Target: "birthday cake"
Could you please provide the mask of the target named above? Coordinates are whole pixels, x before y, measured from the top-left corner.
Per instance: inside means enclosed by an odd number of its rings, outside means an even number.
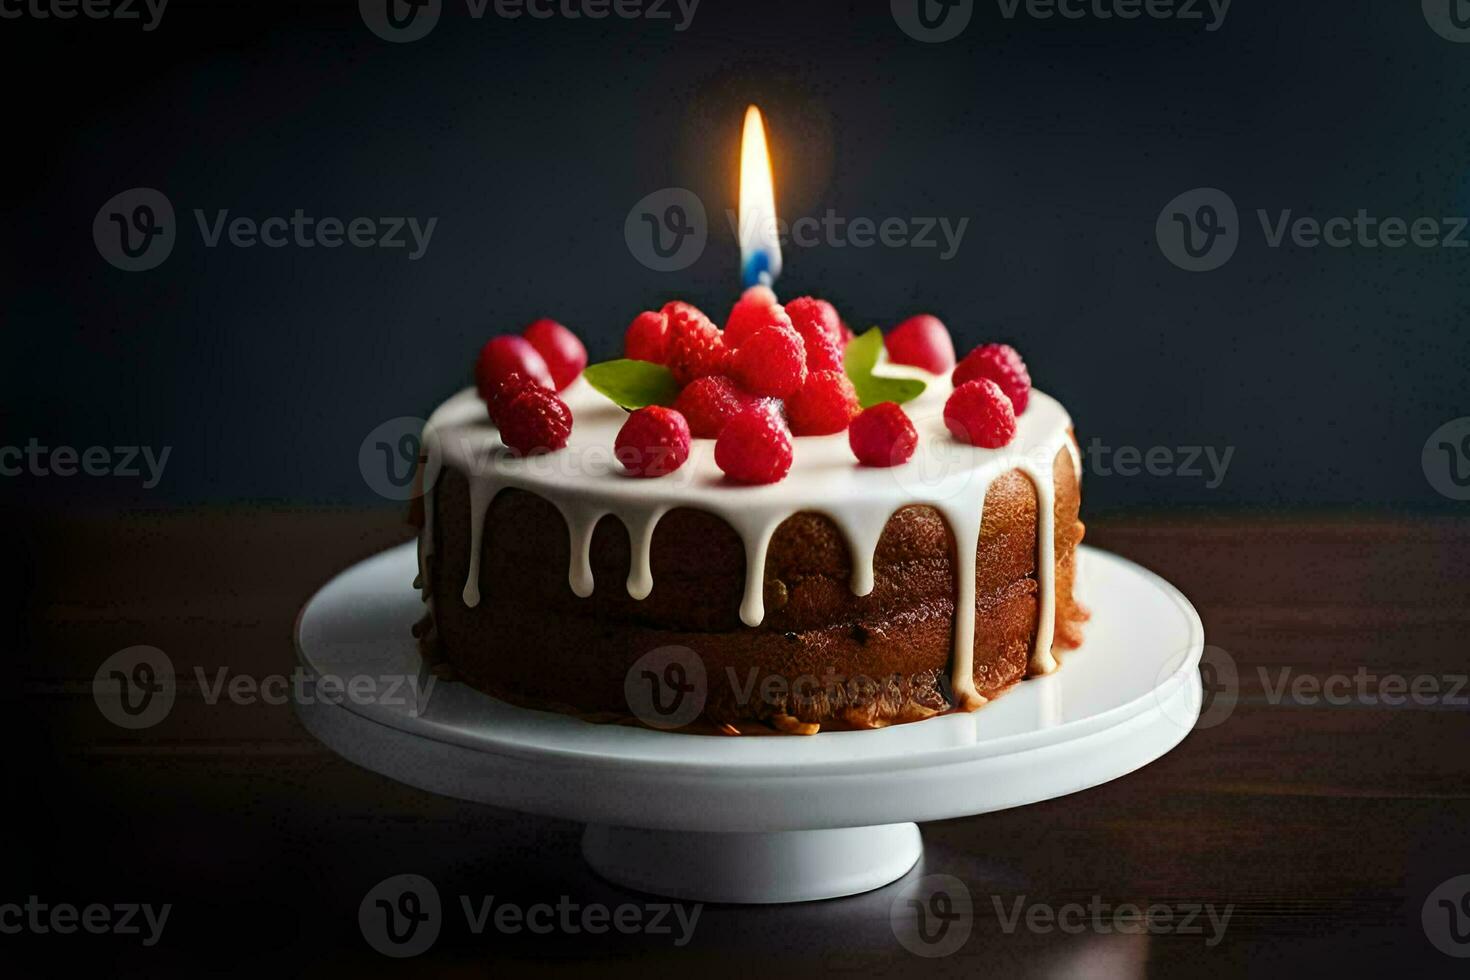
[[[980,346],[957,363],[948,331],[934,316],[916,316],[891,331],[853,336],[830,303],[807,297],[782,304],[760,286],[739,299],[722,329],[689,303],[675,302],[636,317],[625,336],[625,358],[587,368],[585,349],[571,331],[549,319],[487,343],[476,366],[476,384],[445,401],[425,426],[420,470],[418,582],[427,611],[416,630],[426,660],[442,673],[514,704],[602,721],[731,734],[877,728],[980,707],[1018,681],[1055,670],[1057,652],[1077,647],[1086,615],[1074,597],[1081,468],[1070,419],[1060,403],[1035,389],[1021,356],[1003,343]]]

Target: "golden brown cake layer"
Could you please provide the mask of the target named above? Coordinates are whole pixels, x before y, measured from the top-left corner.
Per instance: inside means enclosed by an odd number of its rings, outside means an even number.
[[[905,506],[890,517],[874,556],[875,588],[867,597],[852,594],[848,545],[834,524],[819,512],[799,512],[780,525],[771,542],[765,568],[765,619],[758,628],[743,625],[739,610],[745,578],[745,549],[733,529],[711,514],[688,509],[672,510],[659,521],[652,540],[653,591],[641,602],[628,595],[629,536],[617,517],[604,517],[595,530],[591,552],[596,588],[589,598],[574,596],[568,582],[570,547],[567,526],[555,506],[530,493],[508,488],[497,495],[486,515],[479,585],[483,600],[472,609],[461,596],[470,567],[470,499],[466,476],[446,466],[432,495],[434,544],[427,565],[432,605],[434,651],[458,678],[509,701],[611,719],[630,715],[624,680],[639,657],[662,646],[686,646],[702,660],[708,685],[703,720],[716,725],[761,722],[783,731],[880,726],[950,710],[947,669],[953,657],[954,539],[940,513],[927,506]],[[993,696],[1025,676],[1038,622],[1037,497],[1029,478],[1012,470],[989,485],[977,555],[974,678],[981,695]],[[1081,541],[1080,490],[1071,455],[1065,448],[1055,457],[1056,647],[1075,648],[1086,613],[1073,600],[1076,545]]]

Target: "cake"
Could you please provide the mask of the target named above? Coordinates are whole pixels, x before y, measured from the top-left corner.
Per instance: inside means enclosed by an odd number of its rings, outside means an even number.
[[[1056,652],[1077,647],[1086,615],[1073,596],[1080,523],[1080,464],[1070,418],[1059,402],[1025,383],[1025,391],[1001,390],[1010,376],[966,381],[948,357],[903,356],[911,364],[880,362],[862,384],[901,382],[922,392],[891,413],[911,420],[910,456],[877,466],[858,463],[856,430],[790,437],[785,476],[759,486],[738,482],[722,471],[723,439],[684,438],[687,454],[657,478],[638,479],[616,446],[630,413],[593,384],[594,371],[531,384],[536,404],[554,403],[560,445],[529,451],[491,421],[505,397],[485,382],[454,395],[430,416],[422,442],[418,580],[427,613],[416,629],[426,659],[444,674],[513,704],[601,721],[663,725],[630,702],[630,684],[653,659],[698,672],[698,710],[678,726],[696,732],[809,734],[824,730],[877,728],[980,707],[1018,681],[1057,669]],[[956,424],[956,380],[965,396],[993,398],[1013,421],[1003,447],[975,446]],[[781,402],[764,398],[756,409],[763,425],[784,426]]]

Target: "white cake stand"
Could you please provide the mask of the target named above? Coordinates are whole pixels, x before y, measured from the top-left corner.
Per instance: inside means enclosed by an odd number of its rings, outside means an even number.
[[[913,867],[923,850],[916,822],[986,813],[1074,793],[1125,775],[1165,754],[1186,736],[1198,716],[1202,693],[1198,666],[1203,647],[1203,628],[1192,605],[1166,581],[1136,565],[1096,549],[1081,550],[1081,599],[1093,612],[1085,643],[1051,676],[1026,681],[974,714],[952,715],[877,731],[824,733],[809,737],[730,737],[675,734],[625,726],[592,724],[562,715],[516,708],[454,682],[429,683],[409,630],[423,609],[410,583],[415,573],[414,545],[392,549],[346,570],[317,593],[299,615],[296,636],[300,661],[312,675],[341,678],[346,695],[298,699],[298,713],[311,734],[348,760],[406,784],[453,797],[588,823],[582,853],[603,878],[643,891],[698,901],[745,903],[795,902],[855,894],[890,883]]]

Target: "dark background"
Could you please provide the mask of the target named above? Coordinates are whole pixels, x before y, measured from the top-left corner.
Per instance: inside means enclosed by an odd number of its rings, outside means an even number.
[[[1443,217],[1470,213],[1470,49],[1431,32],[1417,3],[1270,4],[1238,0],[1217,32],[1200,21],[1003,18],[994,3],[979,2],[968,30],[947,44],[919,44],[900,31],[885,4],[703,2],[683,33],[670,21],[470,18],[457,0],[424,40],[390,45],[368,31],[354,4],[194,4],[173,0],[155,31],[116,21],[0,20],[11,135],[0,270],[9,353],[0,367],[7,443],[173,446],[163,484],[149,492],[127,479],[10,481],[36,497],[175,502],[379,503],[356,466],[358,444],[382,420],[425,413],[462,383],[484,339],[549,314],[577,329],[597,359],[615,356],[632,315],[679,295],[723,317],[737,292],[737,246],[723,211],[735,205],[740,114],[753,101],[768,114],[781,215],[970,219],[959,253],[945,263],[934,248],[787,247],[782,292],[825,294],[859,327],[929,310],[948,321],[960,347],[1006,338],[1027,354],[1037,384],[1069,405],[1085,444],[1236,449],[1225,479],[1090,474],[1089,507],[1198,505],[1454,507],[1428,485],[1418,459],[1431,431],[1465,412],[1467,249],[1267,248],[1255,209],[1314,216]],[[192,209],[262,218],[274,215],[438,217],[427,254],[410,262],[403,250],[204,247]],[[1225,189],[1240,207],[1244,238],[1233,260],[1213,273],[1185,273],[1161,255],[1153,225],[1166,201],[1201,185]],[[623,241],[623,222],[635,200],[669,185],[693,189],[711,210],[710,245],[692,269],[662,274],[639,265]],[[179,241],[159,269],[128,274],[101,261],[90,232],[98,208],[118,191],[159,188],[177,210]]]
[[[984,1],[959,39],[926,46],[900,32],[886,4],[703,0],[687,32],[668,22],[470,19],[455,0],[426,39],[394,46],[371,34],[353,3],[172,3],[152,33],[132,21],[0,19],[7,192],[0,199],[0,445],[173,447],[158,489],[122,478],[0,478],[21,586],[0,591],[16,678],[0,687],[5,806],[0,901],[174,903],[162,945],[145,950],[117,937],[0,936],[0,971],[48,977],[84,965],[133,974],[383,974],[400,966],[367,949],[354,914],[366,889],[394,873],[425,873],[444,894],[611,903],[646,900],[596,880],[576,855],[578,827],[423,794],[348,764],[308,736],[287,707],[206,704],[188,688],[165,723],[135,734],[99,715],[90,682],[107,655],[136,643],[166,650],[182,675],[222,667],[257,678],[291,669],[293,616],[325,579],[404,537],[401,506],[375,495],[358,466],[359,444],[385,419],[424,415],[465,380],[485,338],[551,314],[609,358],[634,313],[679,295],[722,317],[737,293],[737,246],[722,213],[734,205],[741,112],[753,101],[767,113],[781,215],[970,219],[958,256],[942,263],[935,249],[788,247],[781,292],[825,294],[859,327],[929,310],[948,321],[961,348],[1001,338],[1023,349],[1038,385],[1068,404],[1085,445],[1235,449],[1226,478],[1086,474],[1088,541],[1157,569],[1197,603],[1210,640],[1240,663],[1236,713],[1134,776],[1037,806],[925,826],[925,871],[959,876],[975,891],[1049,901],[1213,902],[1237,907],[1226,942],[1213,951],[1186,937],[1008,936],[985,914],[964,954],[931,965],[898,948],[887,920],[896,885],[860,898],[782,909],[708,908],[691,951],[654,940],[446,935],[419,968],[475,977],[544,965],[574,975],[818,976],[830,970],[1020,976],[1269,975],[1361,971],[1448,976],[1459,964],[1430,947],[1418,917],[1431,888],[1470,869],[1470,776],[1465,709],[1392,710],[1268,703],[1255,672],[1463,674],[1469,624],[1464,507],[1433,490],[1419,459],[1431,431],[1467,414],[1467,250],[1267,248],[1254,210],[1316,216],[1445,217],[1470,213],[1470,50],[1431,31],[1417,3],[1235,1],[1220,31],[1195,22],[1006,19]],[[204,247],[192,209],[251,216],[438,217],[428,252]],[[1246,228],[1237,254],[1218,271],[1191,275],[1166,261],[1153,230],[1161,208],[1183,191],[1212,185],[1232,195]],[[626,247],[623,223],[636,200],[674,185],[696,191],[712,215],[708,249],[688,271],[651,272]],[[130,187],[157,187],[175,206],[180,240],[159,269],[128,274],[104,262],[91,237],[102,203]]]

